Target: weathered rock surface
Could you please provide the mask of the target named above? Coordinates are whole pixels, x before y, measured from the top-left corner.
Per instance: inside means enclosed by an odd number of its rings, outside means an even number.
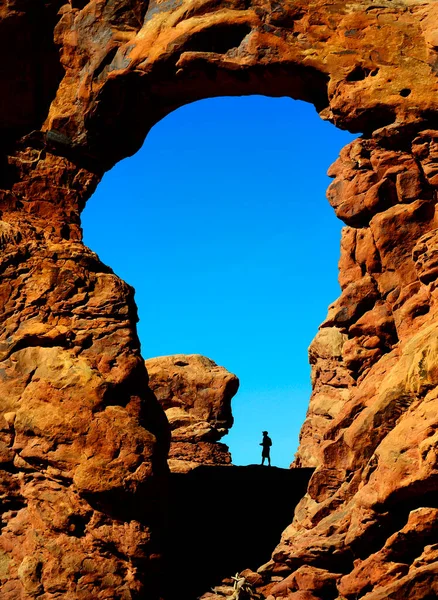
[[[151,572],[144,587],[135,574],[137,567],[151,571],[157,550],[150,534],[150,526],[160,521],[159,506],[160,485],[150,489],[150,481],[166,475],[165,455],[168,443],[165,421],[159,406],[147,388],[147,375],[135,335],[136,312],[132,290],[99,261],[96,255],[77,242],[51,239],[42,228],[27,229],[25,221],[0,221],[2,252],[0,262],[2,276],[0,284],[2,319],[0,338],[1,385],[0,466],[2,525],[0,538],[1,576],[1,598],[44,597],[105,598],[110,597],[127,598],[148,589],[153,593],[155,575]]]
[[[1,487],[0,583],[5,599],[110,598],[156,597],[154,577],[159,550],[161,477],[165,476],[168,432],[162,410],[147,389],[147,378],[135,330],[136,312],[131,290],[81,244],[80,211],[106,169],[138,149],[152,124],[180,105],[207,96],[259,93],[311,101],[324,119],[365,135],[345,149],[333,167],[329,200],[344,223],[340,267],[341,296],[333,305],[310,350],[314,389],[295,464],[317,467],[307,492],[269,563],[262,568],[265,595],[290,590],[290,598],[430,599],[436,595],[437,578],[437,367],[436,286],[438,243],[436,209],[438,169],[437,3],[431,0],[355,1],[182,0],[178,2],[125,0],[45,0],[10,0],[0,5],[0,43],[5,59],[1,65],[0,160],[1,329],[0,333]]]
[[[171,439],[168,462],[171,472],[187,472],[200,465],[225,465],[231,463],[231,456],[226,445],[218,441],[226,434],[233,423],[231,408],[231,400],[238,390],[239,382],[237,377],[204,356],[182,354],[149,359],[145,361],[149,376],[149,386],[164,410],[170,425]]]

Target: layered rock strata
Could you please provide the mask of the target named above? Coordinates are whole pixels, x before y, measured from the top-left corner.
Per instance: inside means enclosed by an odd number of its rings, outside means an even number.
[[[174,355],[149,359],[145,361],[149,376],[149,386],[164,410],[170,426],[171,440],[168,462],[171,472],[185,473],[200,465],[226,465],[231,463],[231,456],[226,445],[218,441],[226,434],[233,423],[231,408],[231,400],[238,390],[239,382],[237,377],[204,356],[198,355]]]
[[[330,201],[347,226],[343,234],[340,278],[343,290],[311,347],[314,391],[295,464],[317,467],[306,495],[268,565],[263,570],[264,594],[311,599],[432,598],[436,593],[436,388],[436,314],[437,227],[435,216],[437,164],[437,33],[438,3],[428,0],[293,1],[189,0],[147,3],[137,0],[46,0],[11,0],[0,5],[0,42],[3,52],[0,123],[1,301],[1,494],[0,577],[2,598],[155,598],[154,575],[159,550],[161,477],[165,477],[168,431],[162,410],[147,389],[147,378],[135,330],[136,312],[131,291],[81,243],[80,212],[106,169],[138,149],[151,126],[179,105],[207,96],[259,93],[311,101],[323,118],[364,136],[345,149],[332,171],[336,179],[329,192]]]

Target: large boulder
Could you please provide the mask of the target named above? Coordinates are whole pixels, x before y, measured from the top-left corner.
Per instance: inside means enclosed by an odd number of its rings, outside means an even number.
[[[183,354],[147,359],[145,363],[149,374],[149,385],[164,410],[169,422],[171,433],[171,442],[168,462],[171,472],[187,472],[198,465],[223,465],[231,463],[231,456],[226,445],[219,442],[233,424],[231,408],[231,400],[238,390],[239,382],[237,377],[204,356]]]

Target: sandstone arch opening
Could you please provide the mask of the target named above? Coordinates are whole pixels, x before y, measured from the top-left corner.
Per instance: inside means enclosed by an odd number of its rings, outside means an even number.
[[[123,161],[107,174],[83,213],[84,241],[125,280],[135,287],[140,320],[138,327],[144,357],[183,353],[201,353],[221,364],[240,378],[240,390],[233,403],[235,422],[228,439],[235,464],[259,463],[259,438],[264,428],[274,435],[273,464],[287,468],[292,460],[310,394],[310,381],[307,348],[325,314],[327,305],[338,296],[337,269],[341,223],[335,216],[324,195],[330,180],[326,175],[327,168],[336,158],[339,151],[353,136],[322,121],[311,105],[285,98],[249,97],[207,99],[178,109],[155,126],[137,155]]]

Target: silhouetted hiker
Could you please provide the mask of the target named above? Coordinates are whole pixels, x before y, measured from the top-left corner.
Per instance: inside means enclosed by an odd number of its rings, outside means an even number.
[[[270,448],[272,445],[272,441],[268,435],[268,431],[263,431],[263,439],[261,443],[259,444],[263,447],[262,450],[262,460],[261,465],[264,465],[265,458],[269,459],[268,460],[268,466],[271,466],[270,457]]]

